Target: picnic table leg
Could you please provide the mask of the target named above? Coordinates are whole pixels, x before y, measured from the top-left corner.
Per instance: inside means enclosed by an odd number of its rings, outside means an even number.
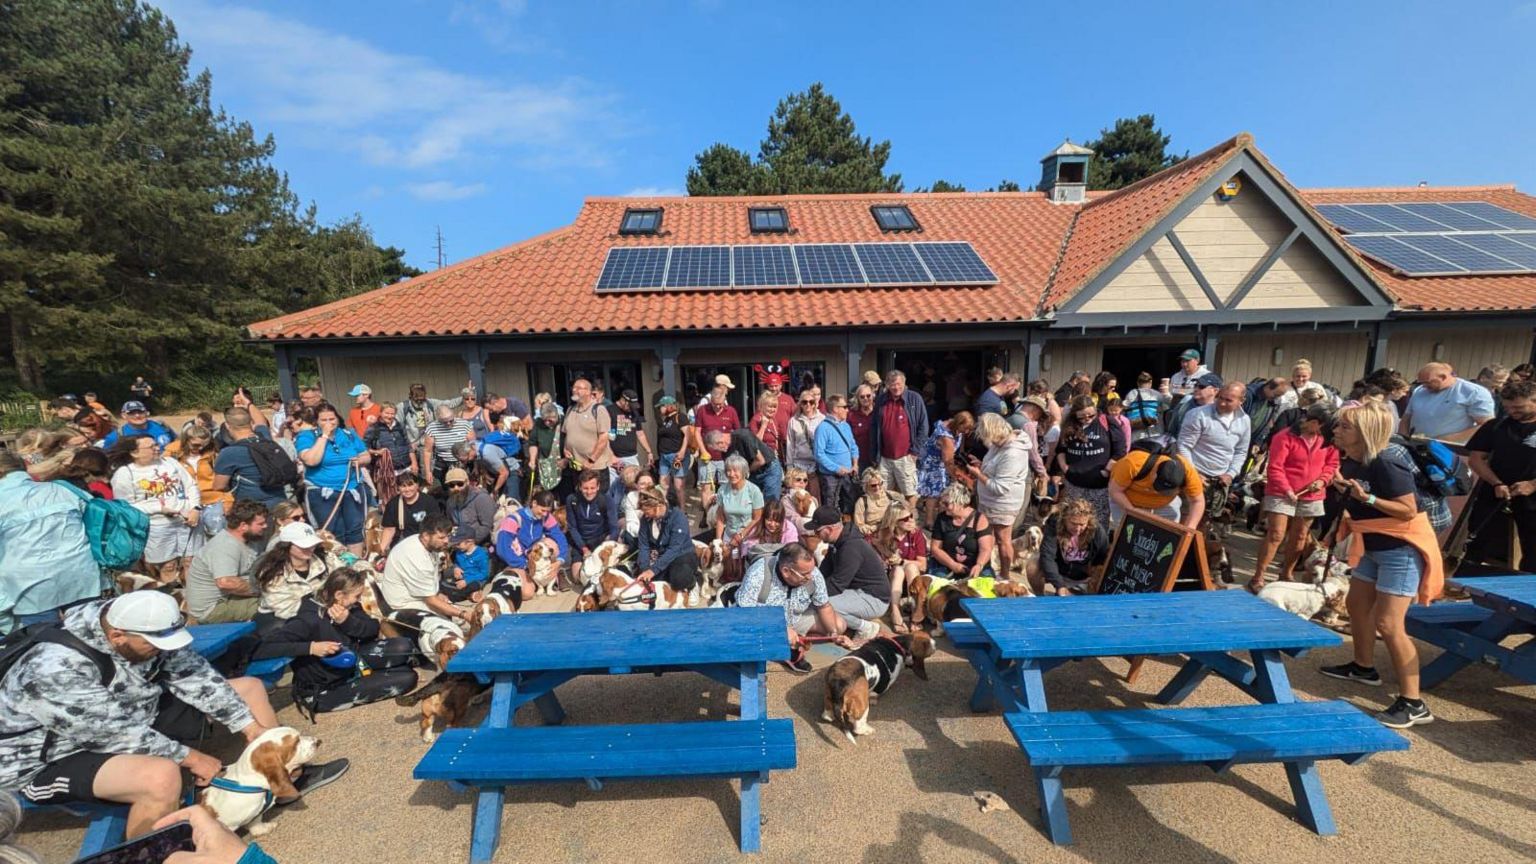
[[[1425,689],[1430,689],[1439,685],[1470,664],[1471,660],[1456,653],[1448,647],[1439,657],[1422,667],[1420,673],[1420,688]]]
[[[1061,766],[1034,768],[1038,793],[1040,798],[1042,819],[1048,835],[1052,842],[1058,845],[1067,845],[1072,843],[1072,838],[1062,784],[1060,778]]]
[[[760,787],[767,775],[745,774],[740,777],[739,827],[740,849],[744,853],[761,851],[761,804]],[[740,718],[745,721],[755,721],[763,718],[766,702],[766,662],[750,662],[740,664]]]
[[[978,649],[965,652],[968,660],[977,674],[977,682],[970,700],[970,711],[977,713],[989,712],[996,704],[993,677],[987,666],[987,653]]]
[[[1297,808],[1299,820],[1319,835],[1334,835],[1336,828],[1316,764],[1311,759],[1285,763],[1285,769]],[[1254,694],[1261,702],[1276,704],[1293,704],[1296,700],[1279,652],[1270,650],[1253,650],[1252,655],[1255,674]]]
[[[1445,649],[1442,655],[1423,667],[1420,674],[1420,686],[1425,689],[1434,687],[1472,663],[1483,660],[1481,654],[1498,654],[1488,648],[1497,649],[1504,638],[1520,628],[1520,622],[1512,616],[1496,613],[1466,632],[1446,626],[1438,639],[1425,639]]]
[[[1180,704],[1210,673],[1212,669],[1195,657],[1190,657],[1181,669],[1155,698],[1160,703],[1170,705]]]
[[[1261,701],[1253,689],[1256,673],[1252,667],[1228,654],[1216,652],[1190,654],[1185,665],[1155,698],[1164,704],[1179,704],[1211,673],[1215,673]]]
[[[478,793],[473,819],[470,860],[472,864],[488,864],[492,859],[498,844],[505,791],[500,787],[480,788]],[[511,672],[494,674],[491,705],[484,726],[491,728],[508,728],[512,725],[513,703],[517,693],[516,674]]]

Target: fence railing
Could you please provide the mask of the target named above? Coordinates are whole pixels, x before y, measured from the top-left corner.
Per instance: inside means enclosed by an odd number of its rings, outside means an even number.
[[[47,415],[45,403],[27,400],[0,401],[0,432],[17,432],[44,423]]]

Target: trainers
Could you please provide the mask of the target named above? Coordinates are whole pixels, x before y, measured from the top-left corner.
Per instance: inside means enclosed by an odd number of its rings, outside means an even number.
[[[878,620],[867,620],[854,629],[855,637],[861,640],[866,640],[874,638],[880,635],[881,627]]]
[[[1377,715],[1377,719],[1384,725],[1391,728],[1402,729],[1433,722],[1435,718],[1423,700],[1410,701],[1405,697],[1399,696],[1391,706]]]
[[[1341,665],[1319,667],[1319,672],[1328,677],[1355,682],[1369,686],[1380,686],[1382,680],[1379,674],[1374,668],[1364,667],[1352,661]]]
[[[299,777],[293,781],[300,797],[331,783],[343,776],[350,769],[350,761],[344,757],[324,763],[318,763],[305,766]],[[289,804],[299,798],[284,798],[276,800],[276,804]]]
[[[805,656],[804,652],[796,651],[788,661],[780,661],[780,664],[788,671],[794,674],[802,675],[809,674],[814,671],[814,667]]]

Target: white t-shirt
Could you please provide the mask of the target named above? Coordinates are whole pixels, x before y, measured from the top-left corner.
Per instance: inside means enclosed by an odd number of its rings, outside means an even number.
[[[439,593],[440,553],[433,553],[426,549],[419,535],[413,535],[401,541],[390,551],[384,572],[378,582],[384,601],[393,609],[431,611],[424,600]]]

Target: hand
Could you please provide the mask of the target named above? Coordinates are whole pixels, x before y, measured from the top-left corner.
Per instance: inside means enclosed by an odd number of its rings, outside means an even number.
[[[1284,493],[1284,498],[1288,503],[1293,504],[1297,503],[1299,499],[1298,493],[1289,490]],[[1303,492],[1307,491],[1305,488]]]
[[[651,570],[647,570],[640,573],[636,578],[638,580],[643,582],[650,583],[654,578],[655,573]]]
[[[192,772],[197,786],[205,786],[223,770],[223,764],[213,756],[191,748],[186,758],[179,764]]]
[[[190,527],[194,527],[198,525],[200,519],[201,511],[193,509],[184,514],[183,518],[186,524]]]
[[[1516,497],[1521,496],[1527,496],[1536,491],[1536,481],[1522,481],[1508,486],[1509,494]]]
[[[328,615],[332,623],[338,624],[346,621],[350,613],[348,607],[337,604],[333,604],[328,607]]]
[[[214,817],[210,811],[200,806],[193,806],[169,814],[156,821],[152,827],[157,830],[182,822],[190,823],[195,852],[176,852],[165,859],[165,864],[236,864],[244,854],[247,845]]]
[[[1347,494],[1359,501],[1364,501],[1369,497],[1369,493],[1363,487],[1358,480],[1351,479],[1347,481]]]
[[[319,657],[324,657],[333,655],[339,652],[342,646],[339,642],[331,641],[317,641],[310,644],[310,654]]]
[[[467,585],[466,581],[461,578],[456,578],[454,582],[455,588],[460,589],[464,589]]]
[[[253,742],[271,728],[253,720],[247,726],[240,730],[240,734],[244,737],[247,743]]]
[[[672,462],[672,466],[674,470],[680,470],[683,464],[683,460],[681,456],[679,456],[674,458]]]
[[[1217,477],[1220,484],[1224,486],[1230,485],[1232,480],[1232,475],[1228,474],[1222,474]]]
[[[853,641],[844,634],[840,634],[832,638],[832,643],[846,649],[852,649],[855,647]]]
[[[455,566],[453,569],[453,574],[455,579],[462,582],[463,573],[462,568]]]

